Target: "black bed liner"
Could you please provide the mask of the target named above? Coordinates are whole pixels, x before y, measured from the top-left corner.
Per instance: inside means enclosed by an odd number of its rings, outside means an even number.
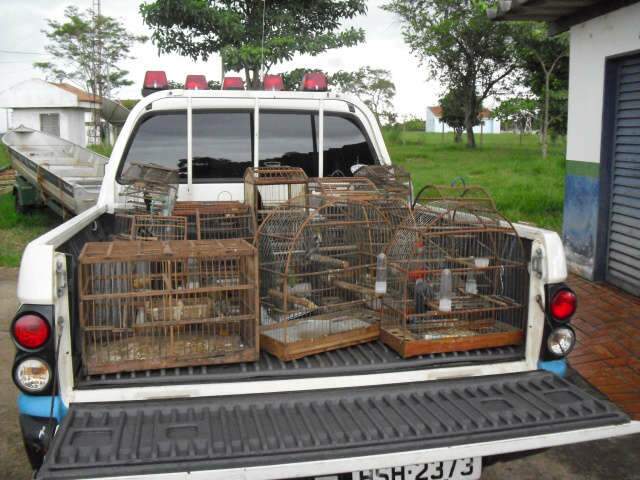
[[[78,378],[77,388],[95,388],[116,386],[219,382],[295,378],[307,378],[317,376],[332,376],[394,372],[442,366],[459,366],[469,364],[495,363],[522,360],[524,356],[524,345],[459,352],[431,354],[405,359],[380,341],[376,341],[309,356],[298,360],[284,362],[265,352],[261,352],[258,362],[194,367],[188,367],[90,376],[82,375]]]
[[[43,479],[63,479],[192,471],[279,464],[388,453],[503,439],[629,422],[628,417],[613,405],[548,372],[536,371],[527,373],[381,386],[236,396],[99,404],[72,404],[36,478]]]

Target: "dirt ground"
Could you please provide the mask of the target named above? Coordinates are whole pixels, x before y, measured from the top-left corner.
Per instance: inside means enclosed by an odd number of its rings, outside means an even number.
[[[640,435],[631,437],[580,444],[552,449],[523,458],[505,458],[485,468],[482,478],[486,480],[560,480],[573,479],[596,480],[612,479],[621,480],[640,479]],[[32,474],[23,450],[16,406],[17,391],[11,379],[11,369],[14,352],[14,347],[8,333],[9,325],[17,306],[15,297],[17,273],[17,269],[0,268],[0,473],[0,479],[28,479]]]

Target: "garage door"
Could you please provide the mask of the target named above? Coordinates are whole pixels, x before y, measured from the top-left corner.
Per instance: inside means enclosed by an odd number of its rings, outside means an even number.
[[[618,61],[615,107],[615,120],[613,140],[612,176],[607,272],[608,281],[636,295],[640,295],[640,55],[635,55]]]

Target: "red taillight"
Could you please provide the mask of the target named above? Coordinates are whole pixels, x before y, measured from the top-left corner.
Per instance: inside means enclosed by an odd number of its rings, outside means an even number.
[[[204,90],[208,89],[208,86],[206,78],[204,75],[187,75],[185,82],[185,89],[194,90]]]
[[[283,79],[281,75],[271,75],[269,74],[264,76],[263,83],[263,89],[273,91],[279,91],[284,89],[284,83]]]
[[[244,82],[241,77],[225,77],[223,81],[222,88],[224,90],[244,90]]]
[[[560,321],[564,321],[570,318],[575,313],[577,306],[577,297],[570,289],[560,289],[553,296],[550,303],[550,312],[554,319]]]
[[[142,88],[156,90],[164,89],[168,87],[168,83],[166,75],[164,71],[147,71],[145,75],[144,83]]]
[[[327,91],[328,86],[327,79],[323,73],[319,72],[311,72],[304,75],[302,83],[302,89],[305,91]]]
[[[32,314],[25,314],[17,319],[13,324],[12,331],[13,336],[17,344],[22,347],[28,349],[36,349],[42,347],[48,340],[50,333],[50,327],[47,321],[38,315]]]

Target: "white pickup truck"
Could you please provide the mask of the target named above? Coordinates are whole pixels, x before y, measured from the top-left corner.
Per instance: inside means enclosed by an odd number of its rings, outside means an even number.
[[[17,349],[12,375],[21,392],[18,400],[24,443],[37,479],[78,479],[82,478],[227,479],[350,478],[357,480],[409,480],[472,479],[481,477],[482,458],[640,432],[640,425],[610,403],[564,379],[565,357],[575,339],[569,324],[576,298],[564,283],[567,273],[562,243],[555,232],[516,224],[529,256],[529,292],[523,345],[424,355],[405,359],[378,341],[284,362],[263,352],[257,362],[90,375],[83,368],[79,344],[77,264],[84,243],[109,238],[122,187],[119,176],[132,159],[180,169],[179,199],[191,201],[243,200],[242,174],[247,167],[276,163],[301,167],[312,177],[350,171],[354,164],[391,164],[379,126],[369,109],[356,98],[324,91],[322,83],[308,86],[311,91],[167,90],[152,74],[146,87],[157,90],[140,101],[128,117],[108,162],[97,204],[30,243],[24,251],[17,292],[20,306],[11,328]]]

